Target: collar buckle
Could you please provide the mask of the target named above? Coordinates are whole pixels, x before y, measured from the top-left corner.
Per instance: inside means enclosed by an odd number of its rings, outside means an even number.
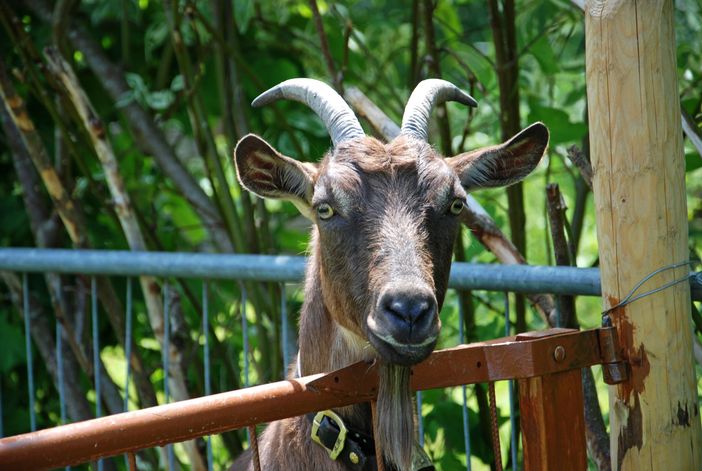
[[[326,449],[331,459],[335,461],[342,451],[346,441],[347,429],[342,419],[335,413],[331,410],[324,410],[316,414],[312,422],[311,439]],[[318,433],[322,422],[325,418],[332,421],[339,429],[339,433],[332,449],[328,448],[321,440]]]

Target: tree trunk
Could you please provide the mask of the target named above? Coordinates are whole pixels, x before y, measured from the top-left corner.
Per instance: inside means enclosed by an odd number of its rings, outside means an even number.
[[[630,304],[615,308],[638,282],[655,270],[680,264],[659,274],[643,285],[640,294],[678,279],[685,279],[690,267],[682,263],[689,259],[684,165],[677,81],[673,1],[642,2],[594,1],[586,5],[586,70],[594,192],[597,218],[603,304],[618,332],[619,342],[630,367],[629,380],[610,389],[610,420],[613,469],[643,470],[674,469],[702,469],[702,441],[695,374],[692,362],[692,337],[690,333],[690,284],[682,282]]]

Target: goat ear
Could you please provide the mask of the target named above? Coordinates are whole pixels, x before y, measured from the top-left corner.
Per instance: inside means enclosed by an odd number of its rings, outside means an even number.
[[[290,200],[306,217],[313,219],[311,207],[314,179],[317,173],[316,165],[308,163],[301,163],[278,152],[263,139],[253,134],[248,134],[239,141],[234,152],[234,160],[238,178],[243,187],[261,197]]]
[[[541,159],[548,145],[549,137],[549,131],[543,123],[538,122],[529,126],[505,143],[495,146],[480,149],[466,153],[460,154],[447,160],[450,166],[456,171],[463,186],[468,190],[484,187],[491,187],[506,186],[521,180],[534,170]]]

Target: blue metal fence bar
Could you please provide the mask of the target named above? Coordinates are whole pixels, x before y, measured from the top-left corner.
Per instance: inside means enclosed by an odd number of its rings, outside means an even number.
[[[202,308],[203,312],[202,319],[202,327],[204,339],[203,351],[205,390],[205,395],[209,396],[211,392],[210,352],[209,347],[209,307],[208,284],[207,280],[203,280],[202,285]],[[206,442],[207,444],[207,461],[208,471],[212,471],[213,467],[212,436],[207,436]]]
[[[43,249],[2,248],[0,252],[0,270],[23,272],[43,272],[97,274],[131,276],[146,275],[169,277],[251,280],[281,282],[300,282],[303,278],[306,258],[299,256],[273,256],[261,255],[182,253]],[[600,296],[600,271],[596,268],[558,267],[519,265],[474,264],[455,261],[451,269],[450,287],[458,289],[582,295]],[[694,277],[693,283],[699,283],[701,277]]]
[[[3,400],[3,392],[2,394],[3,387],[2,378],[0,375],[0,438],[4,438],[4,432],[3,423],[4,417],[2,404]]]
[[[28,397],[30,413],[30,427],[31,431],[36,431],[35,399],[34,376],[31,342],[29,296],[29,290],[28,277],[27,273],[23,273],[22,279],[23,312],[25,332],[25,341],[28,381]]]
[[[243,376],[244,388],[249,387],[249,340],[248,331],[247,308],[247,294],[246,289],[243,283],[239,283],[241,296],[240,299],[240,305],[241,323],[243,343]],[[251,439],[252,439],[250,427],[247,427],[246,434],[248,443],[251,444]]]
[[[164,282],[163,289],[163,315],[164,319],[163,328],[162,365],[164,377],[163,380],[164,404],[170,403],[169,373],[170,361],[170,305],[169,301],[170,287],[168,282]],[[167,457],[167,469],[170,471],[174,469],[174,455],[173,444],[166,445]]]
[[[56,352],[57,372],[57,376],[60,410],[60,424],[67,424],[66,415],[65,392],[63,355],[62,336],[62,326],[58,319],[56,321]],[[70,471],[70,466],[65,467],[65,471]]]
[[[510,418],[511,434],[511,455],[512,469],[515,471],[518,469],[517,454],[517,445],[516,414],[514,396],[514,380],[509,380],[508,382]],[[505,299],[504,303],[505,329],[505,336],[510,336],[510,306],[509,293],[505,291],[504,295]]]
[[[98,301],[97,292],[96,279],[93,275],[91,278],[91,312],[92,334],[93,358],[94,388],[95,386],[95,411],[96,417],[101,417],[101,380],[100,357],[99,333],[98,324]],[[97,461],[97,467],[98,471],[102,471],[103,467],[103,459]]]
[[[62,324],[56,319],[56,327],[55,331],[56,341],[55,341],[57,369],[57,377],[60,411],[60,424],[66,424],[66,411],[65,396],[64,375],[63,354],[62,339]]]
[[[247,293],[245,288],[242,283],[240,286],[241,298],[241,304],[240,308],[243,343],[243,363],[244,387],[250,387],[249,368],[249,338],[248,331],[247,308]]]
[[[286,288],[284,282],[280,284],[281,302],[281,325],[282,333],[281,337],[282,341],[283,367],[283,378],[286,378],[287,374],[287,370],[290,361],[289,350],[288,319],[286,297]]]
[[[127,412],[129,408],[129,391],[131,367],[130,363],[132,347],[132,328],[133,306],[132,277],[128,277],[126,281],[127,286],[126,286],[125,329],[125,360],[126,358],[125,375],[123,412]]]
[[[126,285],[125,322],[125,361],[126,359],[124,394],[123,411],[127,412],[129,408],[129,383],[131,364],[130,366],[132,342],[132,278],[127,276]],[[125,454],[124,456],[127,469],[129,469],[129,454]]]
[[[471,460],[471,449],[469,421],[467,402],[467,385],[461,385],[462,393],[462,415],[464,442],[464,447],[466,455],[466,470],[471,471],[472,467]],[[459,344],[465,344],[464,314],[460,298],[458,303],[459,315]],[[461,295],[459,291],[458,296]]]

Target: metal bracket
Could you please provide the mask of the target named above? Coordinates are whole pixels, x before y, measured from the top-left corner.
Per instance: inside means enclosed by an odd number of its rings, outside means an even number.
[[[600,351],[602,362],[603,379],[606,384],[613,385],[621,383],[628,379],[628,371],[627,364],[622,358],[616,333],[616,328],[612,327],[603,327],[598,330],[598,335]]]

